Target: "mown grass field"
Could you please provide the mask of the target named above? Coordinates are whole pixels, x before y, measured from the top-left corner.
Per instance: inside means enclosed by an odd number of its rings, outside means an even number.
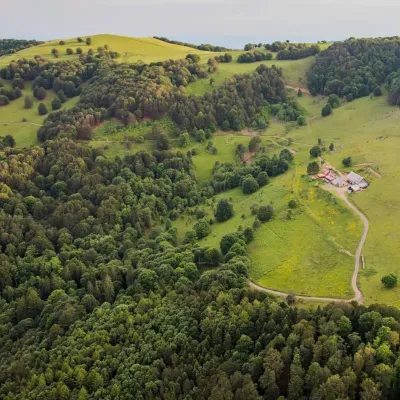
[[[4,136],[10,134],[15,138],[17,147],[21,148],[25,147],[29,147],[38,143],[36,134],[39,128],[43,123],[46,116],[40,116],[38,113],[38,106],[40,102],[33,95],[32,88],[30,83],[26,83],[23,91],[23,95],[21,98],[11,101],[9,105],[0,107],[0,136]],[[54,92],[49,90],[43,103],[45,103],[50,113],[51,111],[51,103],[55,96]],[[33,99],[33,107],[29,109],[24,109],[24,97],[28,95]],[[63,108],[69,108],[76,104],[78,98],[73,98],[63,104]],[[28,122],[22,122],[23,118],[25,118]],[[10,85],[7,81],[5,85]]]

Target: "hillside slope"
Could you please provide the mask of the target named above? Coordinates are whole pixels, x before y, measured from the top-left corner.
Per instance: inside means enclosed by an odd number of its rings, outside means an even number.
[[[55,60],[65,60],[77,58],[78,54],[66,55],[66,49],[71,48],[75,53],[78,46],[86,53],[90,48],[96,51],[98,47],[102,47],[107,44],[113,51],[119,52],[121,56],[117,61],[124,62],[132,62],[141,60],[147,63],[169,59],[175,59],[184,58],[188,53],[207,54],[213,54],[208,52],[198,50],[187,47],[171,44],[152,38],[135,38],[123,36],[106,34],[90,36],[92,40],[91,46],[86,45],[85,41],[79,44],[76,38],[64,39],[66,45],[59,45],[60,39],[50,41],[38,46],[23,50],[15,54],[5,56],[0,58],[0,66],[9,64],[12,60],[16,60],[22,58],[32,59],[36,54],[46,58]],[[60,53],[60,57],[56,59],[52,56],[51,52],[53,48],[57,48]]]

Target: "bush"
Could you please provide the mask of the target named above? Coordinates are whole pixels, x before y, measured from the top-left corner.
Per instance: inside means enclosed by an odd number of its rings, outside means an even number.
[[[46,91],[43,87],[39,87],[35,89],[34,92],[35,97],[39,100],[44,100],[46,96],[47,92]]]
[[[38,107],[38,111],[39,115],[43,115],[42,116],[47,114],[48,112],[48,110],[45,104],[44,103],[40,103]]]
[[[0,106],[8,105],[10,102],[10,101],[7,96],[1,95],[0,96]]]
[[[346,157],[348,158],[344,158],[342,161],[343,166],[348,167],[350,167],[352,164],[352,158],[350,157]]]
[[[299,116],[297,120],[297,124],[300,126],[306,126],[307,124],[307,120],[305,116]]]
[[[255,235],[254,232],[253,228],[249,227],[247,227],[243,232],[243,236],[246,243],[247,244],[254,240]]]
[[[332,114],[332,107],[330,103],[328,103],[322,108],[321,113],[321,114],[323,117],[330,116],[328,115]]]
[[[250,175],[248,175],[244,180],[242,184],[242,190],[244,194],[248,195],[254,193],[259,189],[259,185],[254,177]]]
[[[321,156],[322,152],[322,151],[320,147],[321,146],[316,145],[314,146],[310,149],[310,155],[313,157],[317,157]]]
[[[61,100],[57,97],[52,101],[52,110],[59,110],[62,106]]]
[[[88,45],[88,46],[92,44],[92,40],[89,36],[86,40],[86,45]]]
[[[261,187],[266,186],[269,182],[269,178],[267,172],[263,171],[261,171],[257,176],[257,182],[260,188]]]
[[[383,277],[382,277],[381,281],[386,288],[392,288],[396,286],[397,284],[397,276],[392,273]]]
[[[78,43],[82,43],[83,41],[84,40],[80,37],[78,37],[77,40]]]
[[[73,50],[71,48],[67,48],[66,50],[66,54],[68,55],[72,55],[73,54]]]
[[[211,228],[208,221],[207,220],[203,218],[196,222],[196,223],[194,226],[194,230],[196,233],[196,235],[197,239],[201,239],[207,236],[208,236],[211,231]]]
[[[78,54],[82,54],[83,52],[82,48],[78,47],[76,50],[77,55]]]
[[[24,100],[24,108],[27,109],[31,109],[33,106],[33,101],[31,97],[30,96],[26,96]]]
[[[233,204],[226,199],[222,199],[220,200],[219,200],[215,214],[215,217],[218,222],[224,222],[228,220],[233,217],[234,213],[233,208]]]
[[[314,175],[318,173],[320,168],[319,165],[320,164],[316,161],[310,162],[307,168],[307,173],[310,175]]]
[[[291,199],[288,203],[288,207],[291,209],[293,209],[297,208],[297,202],[293,199]]]
[[[340,98],[335,94],[330,94],[328,98],[328,102],[331,106],[333,109],[339,107],[340,105]]]
[[[13,136],[11,135],[6,135],[6,136],[2,138],[2,145],[5,147],[9,147],[14,148],[16,144],[16,142]]]
[[[59,45],[65,45],[65,41],[61,40],[60,42],[59,40]]]
[[[268,222],[272,218],[273,214],[274,211],[272,206],[270,205],[266,206],[260,206],[257,213],[257,218],[262,222]]]

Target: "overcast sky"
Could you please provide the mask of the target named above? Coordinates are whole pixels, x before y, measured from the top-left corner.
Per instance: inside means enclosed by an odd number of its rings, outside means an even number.
[[[159,35],[200,42],[212,41],[218,44],[236,43],[241,45],[251,38],[265,42],[278,39],[303,40],[332,40],[350,37],[390,36],[400,34],[400,0],[0,0],[0,38],[35,38],[43,40],[100,33],[112,33],[130,36],[150,36]]]

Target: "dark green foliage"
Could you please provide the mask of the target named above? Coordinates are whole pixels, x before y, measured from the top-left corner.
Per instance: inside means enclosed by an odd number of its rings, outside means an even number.
[[[92,40],[89,36],[87,39],[86,37],[86,45],[88,45],[88,46],[92,44]]]
[[[198,220],[194,226],[194,230],[196,234],[197,239],[201,239],[207,236],[208,236],[211,231],[211,228],[208,221],[206,219],[202,218],[203,219]]]
[[[266,186],[269,182],[269,178],[267,172],[263,171],[261,171],[257,176],[257,178],[256,179],[259,186],[260,187]]]
[[[3,137],[0,136],[0,149],[4,149],[6,147],[11,147],[11,148],[15,147],[16,143],[16,142],[13,136],[11,135],[7,135]]]
[[[218,222],[224,222],[228,220],[233,217],[234,213],[232,204],[229,200],[225,199],[220,199],[217,205],[215,213],[215,217]]]
[[[38,111],[39,115],[43,115],[42,116],[47,114],[48,112],[47,106],[43,103],[40,103],[38,107]]]
[[[322,108],[321,113],[322,117],[326,117],[332,114],[333,110],[331,105],[332,104],[328,103]]]
[[[271,53],[267,53],[256,51],[252,51],[254,52],[249,52],[241,54],[238,56],[237,61],[239,63],[250,63],[262,61],[267,60],[271,60],[273,57]]]
[[[266,206],[260,206],[257,212],[257,218],[262,222],[268,222],[272,218],[274,211],[272,206],[270,205]]]
[[[62,107],[62,103],[60,99],[57,97],[55,97],[52,102],[52,110],[58,110]]]
[[[298,48],[294,48],[287,50],[282,50],[277,53],[277,59],[280,60],[294,60],[306,58],[311,56],[315,56],[317,54],[321,51],[319,46],[317,45],[306,46],[308,47]]]
[[[154,38],[165,42],[168,43],[189,47],[200,50],[214,52],[222,52],[227,51],[230,49],[220,46],[216,46],[208,44],[204,44],[198,45],[188,43],[174,40],[171,40],[165,37],[162,37],[154,36]]]
[[[382,91],[380,87],[378,85],[374,90],[374,96],[378,97],[382,96]]]
[[[233,58],[231,54],[229,53],[225,53],[224,55],[216,56],[215,59],[218,63],[229,63],[231,62]]]
[[[288,99],[286,102],[278,104],[274,104],[270,106],[270,110],[271,114],[276,116],[282,121],[288,122],[293,121],[298,121],[299,117],[306,115],[304,110],[300,106],[298,102],[294,99]]]
[[[24,101],[24,108],[27,109],[31,109],[33,106],[33,101],[31,97],[29,96],[25,96]]]
[[[35,87],[34,90],[34,95],[37,99],[41,101],[45,99],[47,93],[46,92],[45,88],[41,87]]]
[[[381,281],[386,288],[392,288],[396,286],[397,284],[397,276],[394,274],[392,273],[383,277],[382,277]]]
[[[59,43],[59,45],[65,45],[65,41],[64,40],[60,40]]]
[[[342,162],[343,166],[348,167],[350,167],[352,164],[352,157],[347,157],[343,159]]]
[[[314,162],[309,163],[307,167],[307,173],[310,175],[314,175],[318,173],[320,169],[319,163],[316,161],[312,161]]]
[[[334,143],[332,143],[329,145],[329,149],[330,151],[334,151],[335,148]]]
[[[392,37],[390,38],[358,39],[351,38],[343,42],[337,42],[319,54],[309,74],[309,86],[311,93],[318,93],[326,95],[335,94],[341,97],[346,97],[348,101],[361,97],[367,96],[379,85],[383,84],[388,77],[399,69],[400,65],[400,37]]]
[[[328,98],[328,102],[331,106],[333,109],[339,107],[340,105],[340,98],[335,94],[330,94]]]
[[[321,147],[318,145],[313,146],[310,150],[310,152],[309,152],[311,157],[317,157],[321,156],[322,152]]]
[[[290,209],[294,209],[297,208],[297,204],[296,200],[292,199],[288,202],[288,206]]]
[[[24,49],[42,44],[44,42],[33,40],[32,40],[10,39],[0,39],[0,56],[1,56],[9,54],[13,54],[19,51]]]
[[[261,142],[261,137],[259,136],[256,136],[252,137],[249,143],[249,151],[252,152],[257,152],[259,149]]]
[[[302,116],[299,116],[297,120],[297,124],[300,126],[304,126],[307,125],[307,120],[305,116],[301,115]]]
[[[242,190],[245,195],[249,195],[256,192],[259,188],[259,186],[256,179],[251,175],[249,175],[245,177],[242,183]]]
[[[10,102],[9,98],[8,97],[4,95],[0,95],[0,106],[4,106],[9,104]]]
[[[67,48],[66,50],[66,54],[68,55],[72,55],[73,54],[73,50],[71,48]]]

